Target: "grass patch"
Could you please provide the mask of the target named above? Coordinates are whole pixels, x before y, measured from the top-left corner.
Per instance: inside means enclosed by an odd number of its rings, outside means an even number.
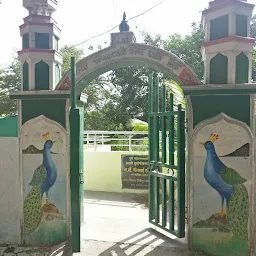
[[[38,228],[32,233],[27,236],[26,235],[25,241],[26,239],[26,244],[41,245],[53,245],[58,244],[66,240],[67,238],[67,234],[66,221],[64,220],[60,220],[56,219],[52,221],[42,221]]]
[[[209,255],[222,256],[230,255],[235,256],[247,256],[248,254],[248,245],[243,241],[234,236],[232,233],[227,233],[229,234],[218,232],[212,232],[212,229],[210,228],[205,229],[201,228],[197,230],[194,227],[193,234],[193,247],[196,248],[200,249],[209,254]]]

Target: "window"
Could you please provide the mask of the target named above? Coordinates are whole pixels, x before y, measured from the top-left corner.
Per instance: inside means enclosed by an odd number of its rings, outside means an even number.
[[[55,35],[54,37],[54,50],[59,51],[59,37],[58,39]]]
[[[28,91],[29,89],[29,66],[27,62],[24,62],[22,72],[23,70],[23,89],[24,91]]]
[[[27,33],[28,34],[24,34],[22,38],[22,49],[28,49],[29,47],[29,34]]]
[[[229,18],[227,14],[226,16],[224,16],[211,20],[210,25],[210,40],[216,40],[222,38],[228,37],[229,31]]]
[[[49,90],[49,65],[46,63],[42,61],[41,61],[35,65],[35,89],[38,90]]]
[[[210,84],[227,84],[228,72],[228,58],[225,56],[219,53],[215,57],[211,59],[210,64]]]
[[[236,35],[238,36],[247,37],[247,16],[243,15],[238,15],[237,13],[236,18]]]
[[[237,56],[236,59],[236,82],[237,84],[244,83],[248,83],[249,61],[248,57],[242,52],[242,53]]]
[[[43,33],[35,33],[35,48],[44,49],[48,49],[50,48],[49,43],[49,34]]]
[[[60,80],[60,70],[59,65],[55,65],[55,85],[57,85]]]

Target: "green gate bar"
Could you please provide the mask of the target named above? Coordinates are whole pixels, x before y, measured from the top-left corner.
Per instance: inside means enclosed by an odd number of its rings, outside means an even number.
[[[149,127],[148,131],[149,149],[151,149],[154,147],[153,142],[153,123],[152,116],[150,115],[153,111],[153,73],[150,73],[149,78],[148,100],[148,123]],[[154,177],[150,175],[149,176],[149,222],[151,222],[154,218]],[[153,150],[149,150],[149,162],[153,161],[153,154],[154,154]]]
[[[172,115],[168,117],[169,123],[169,164],[174,166],[174,153],[175,149],[174,147],[175,143],[174,130],[175,126],[174,125],[174,118],[176,118]],[[170,195],[169,204],[170,208],[169,215],[169,226],[170,230],[174,230],[174,222],[175,210],[174,199],[175,199],[174,195],[175,191],[174,188],[175,188],[173,179],[172,181],[171,179],[169,182]],[[173,94],[170,94],[170,111],[174,112],[174,99]]]
[[[162,139],[162,163],[165,164],[167,159],[166,158],[166,118],[163,114],[161,120]],[[162,112],[165,113],[166,111],[166,87],[167,86],[163,85],[162,90]]]
[[[79,166],[80,156],[79,152],[80,134],[80,115],[78,107],[77,109],[76,96],[76,72],[75,59],[73,56],[71,59],[71,75],[72,85],[71,102],[70,117],[69,115],[70,121],[70,183],[71,199],[70,197],[71,203],[71,219],[72,241],[72,252],[80,252],[80,197],[79,193],[80,187],[80,179]]]
[[[177,153],[178,163],[178,170],[177,174],[178,182],[178,210],[179,208],[178,217],[178,236],[180,237],[184,237],[185,235],[185,114],[183,110],[182,112],[182,108],[181,104],[179,105],[178,106],[178,113],[179,111],[177,126],[177,143],[178,149]]]
[[[154,143],[154,160],[157,162],[159,162],[159,125],[159,114],[158,116],[159,110],[159,81],[158,77],[154,77],[154,82],[153,86],[154,90],[154,103],[155,101],[154,110],[154,139],[153,137]]]
[[[150,163],[149,174],[149,219],[150,223],[176,236],[181,238],[185,236],[185,129],[184,131],[185,113],[179,104],[178,110],[174,112],[173,103],[173,95],[170,96],[170,110],[166,111],[166,87],[162,86],[162,101],[161,112],[159,109],[159,83],[158,78],[152,79],[152,73],[149,77],[149,107],[148,111],[149,129],[149,159]],[[175,143],[175,130],[177,135],[177,163],[174,161]],[[168,160],[167,157],[167,140],[166,136],[167,126],[168,122],[168,132],[169,130]],[[162,135],[161,140],[161,162],[160,157],[159,135],[160,131]],[[175,185],[177,185],[177,199],[175,196]],[[168,173],[162,171],[164,167],[168,169]],[[167,228],[167,215],[169,218],[169,224]],[[177,210],[175,210],[175,199],[177,203]],[[177,121],[175,126],[175,117]],[[160,212],[160,204],[162,208]]]

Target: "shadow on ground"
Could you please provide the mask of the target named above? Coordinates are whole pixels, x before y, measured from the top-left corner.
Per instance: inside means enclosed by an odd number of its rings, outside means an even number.
[[[205,254],[199,251],[191,251],[185,248],[183,244],[176,240],[171,239],[161,235],[152,229],[149,228],[133,235],[117,243],[105,242],[106,241],[84,240],[81,241],[81,252],[72,254],[71,249],[71,243],[69,242],[64,245],[51,254],[51,256],[112,256],[205,256]],[[142,245],[138,243],[143,239],[149,239],[149,243]],[[162,242],[155,243],[160,240]],[[173,246],[168,246],[171,244]]]

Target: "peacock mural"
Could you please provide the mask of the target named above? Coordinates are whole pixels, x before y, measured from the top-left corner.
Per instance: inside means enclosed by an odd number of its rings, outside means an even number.
[[[204,171],[204,177],[208,184],[215,190],[219,193],[221,201],[221,211],[217,215],[223,216],[227,217],[229,226],[234,235],[240,239],[246,242],[248,241],[248,229],[249,207],[249,203],[248,192],[246,188],[243,184],[247,181],[238,174],[235,170],[231,168],[226,166],[220,159],[217,154],[215,149],[214,142],[220,137],[215,134],[211,134],[209,138],[205,143],[200,142],[205,148],[207,155],[205,162]],[[224,212],[224,202],[226,205],[226,209]]]
[[[249,249],[249,211],[250,167],[250,140],[245,130],[237,125],[222,120],[217,123],[205,126],[199,131],[193,146],[195,154],[193,164],[194,190],[193,225],[193,244],[195,248],[201,248],[207,253],[221,256],[228,255],[233,255],[237,256],[248,255]],[[214,134],[211,130],[215,130]],[[208,139],[204,140],[205,136]]]
[[[35,170],[31,181],[29,185],[33,187],[25,199],[24,204],[24,232],[29,233],[33,232],[39,225],[41,221],[42,215],[42,201],[44,193],[46,193],[46,204],[49,204],[48,199],[48,193],[51,187],[55,184],[57,176],[57,169],[51,155],[51,149],[53,145],[56,141],[50,140],[49,132],[45,133],[47,134],[42,135],[45,141],[44,145],[43,154],[43,163]]]
[[[39,138],[38,134],[41,132],[34,129],[33,130],[35,134],[30,135],[26,144],[30,146],[23,149],[23,164],[25,168],[24,178],[25,192],[23,208],[24,224],[24,234],[26,244],[53,244],[61,242],[66,239],[66,230],[67,230],[65,214],[62,210],[65,210],[65,197],[60,193],[66,189],[64,185],[66,178],[63,174],[63,168],[59,169],[64,164],[60,164],[64,159],[65,155],[57,153],[57,147],[53,150],[53,145],[59,143],[58,136],[61,142],[61,136],[59,131],[54,131],[54,138],[58,138],[56,140],[52,139],[49,130],[41,134]],[[40,137],[43,139],[43,150],[38,149],[41,141]],[[30,166],[35,166],[39,166],[32,171]],[[45,128],[45,125],[40,126]],[[58,182],[59,179],[62,182]]]

